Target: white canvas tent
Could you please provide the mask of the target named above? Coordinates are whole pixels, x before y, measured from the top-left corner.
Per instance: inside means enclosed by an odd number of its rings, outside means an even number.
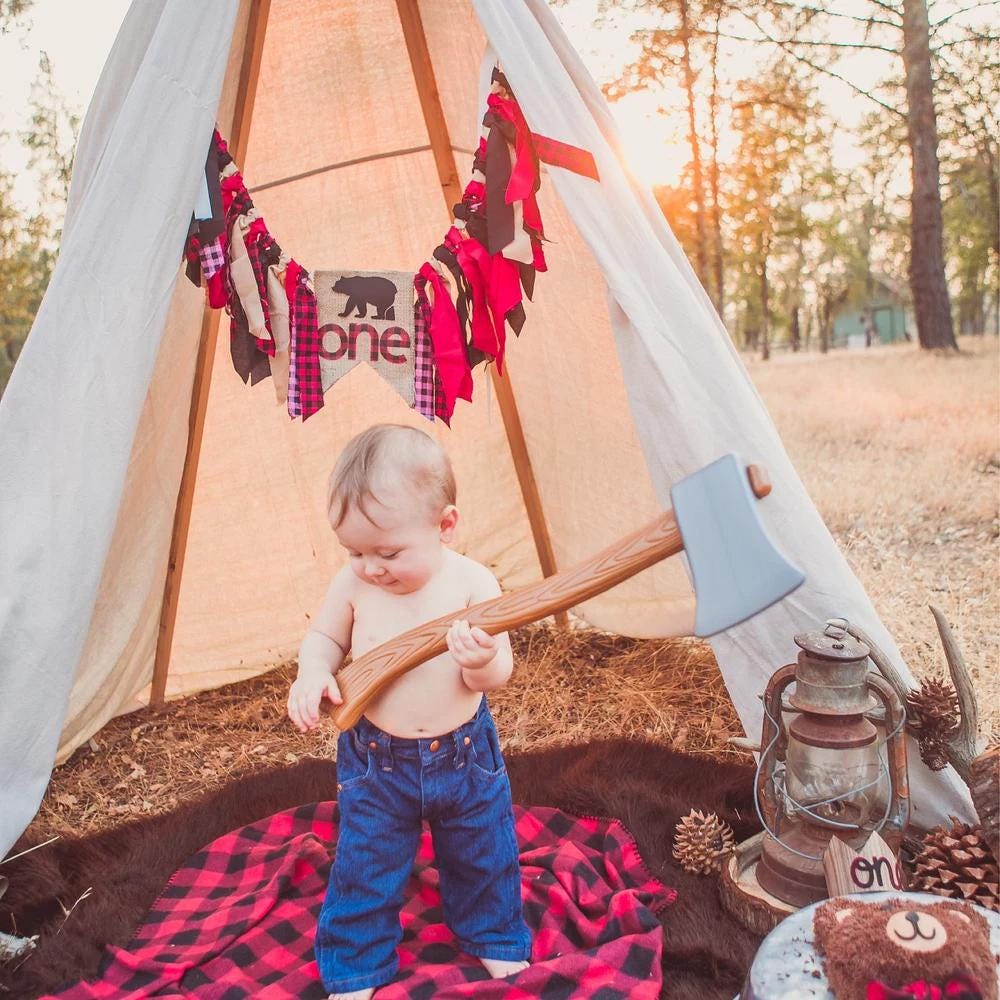
[[[712,641],[725,681],[748,734],[759,733],[759,695],[772,671],[794,658],[793,635],[837,614],[863,625],[909,677],[894,644],[812,505],[728,337],[652,199],[626,172],[603,99],[543,0],[144,0],[133,4],[101,78],[81,135],[62,250],[55,274],[0,408],[0,848],[6,852],[36,811],[52,767],[111,718],[147,700],[158,651],[171,697],[257,674],[292,654],[340,557],[322,512],[323,480],[344,441],[378,419],[427,425],[364,365],[332,389],[321,412],[305,423],[288,421],[267,382],[250,390],[233,372],[226,341],[198,290],[179,275],[179,258],[214,122],[227,137],[270,231],[305,266],[416,270],[438,244],[470,164],[482,110],[481,72],[499,58],[533,130],[589,150],[599,164],[600,183],[554,167],[544,172],[541,196],[550,270],[539,277],[523,334],[508,350],[509,386],[496,387],[478,370],[475,403],[460,406],[451,429],[434,427],[454,459],[463,516],[460,546],[495,570],[508,589],[536,579],[549,563],[566,568],[651,518],[675,481],[730,450],[768,466],[775,488],[760,512],[784,551],[807,572],[807,584],[769,611]],[[575,610],[593,625],[638,637],[661,634],[691,594],[682,563],[674,559]],[[915,804],[923,822],[970,811],[963,788],[950,771],[930,776],[911,755]]]

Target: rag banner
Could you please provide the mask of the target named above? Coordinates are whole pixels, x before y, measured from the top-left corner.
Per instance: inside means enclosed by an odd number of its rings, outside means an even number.
[[[319,360],[323,392],[361,362],[366,362],[388,382],[411,407],[414,402],[415,349],[413,314],[413,277],[411,273],[391,271],[376,272],[338,271],[315,271],[313,282],[317,301],[320,341]]]

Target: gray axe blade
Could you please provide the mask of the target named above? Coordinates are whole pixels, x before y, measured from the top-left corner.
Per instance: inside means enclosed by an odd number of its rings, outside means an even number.
[[[804,573],[785,559],[771,540],[757,514],[757,500],[750,487],[745,468],[735,455],[729,454],[675,484],[671,491],[673,509],[690,566],[697,601],[695,635],[710,636],[741,623],[789,594],[805,581]]]

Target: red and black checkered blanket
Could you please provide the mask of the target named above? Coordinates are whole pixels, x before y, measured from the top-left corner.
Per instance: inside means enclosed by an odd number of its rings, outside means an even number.
[[[490,1000],[571,1000],[655,1000],[661,989],[662,928],[655,914],[677,895],[649,875],[627,830],[618,821],[576,817],[551,808],[515,809],[525,918],[533,933],[532,966],[508,980],[490,980],[479,961],[460,952],[443,919],[429,831],[425,830],[401,916],[404,934],[400,947],[401,969],[394,982],[376,991],[376,1000],[438,1000],[474,996]],[[327,880],[331,846],[336,840],[336,803],[324,802],[282,812],[226,835],[199,851],[174,875],[126,949],[110,948],[99,981],[75,984],[56,994],[64,1000],[137,1000],[144,997],[193,997],[227,1000],[325,997],[312,951],[312,939]]]

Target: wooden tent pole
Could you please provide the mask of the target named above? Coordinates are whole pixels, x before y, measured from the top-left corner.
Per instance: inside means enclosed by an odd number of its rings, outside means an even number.
[[[151,706],[163,706],[175,627],[179,594],[188,537],[194,493],[221,317],[220,312],[205,304],[189,416],[189,436],[174,522],[162,603],[151,691]],[[242,166],[245,160],[271,0],[251,0],[229,143],[229,149],[234,161]]]
[[[417,0],[396,0],[397,7],[447,211],[451,219],[453,206],[461,201],[463,189],[460,183],[452,145],[441,103]],[[557,566],[538,488],[511,384],[509,366],[506,377],[499,377],[495,365],[490,365],[490,372],[543,575],[547,577],[557,573]],[[556,615],[557,622],[565,627],[568,623],[566,613]]]

